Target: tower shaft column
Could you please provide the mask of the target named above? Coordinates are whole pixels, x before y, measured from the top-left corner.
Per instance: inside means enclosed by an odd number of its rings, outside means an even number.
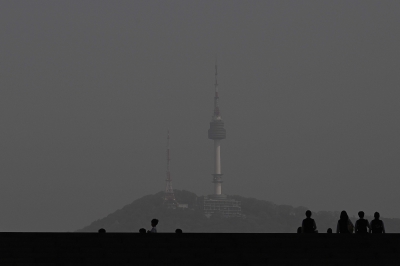
[[[221,140],[217,139],[215,139],[214,142],[215,162],[214,181],[215,196],[216,195],[220,195],[222,194],[221,175],[222,177],[221,170],[221,157],[220,153],[221,145]]]
[[[214,173],[217,174],[221,174],[221,156],[220,152],[221,146],[221,140],[217,139],[215,139],[214,142],[215,160],[215,169]]]

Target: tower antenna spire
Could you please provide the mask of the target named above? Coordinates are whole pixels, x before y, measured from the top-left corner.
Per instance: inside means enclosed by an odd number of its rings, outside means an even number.
[[[218,83],[218,68],[217,59],[216,57],[215,66],[215,89],[214,104],[213,121],[217,120],[221,120],[220,111],[218,102],[219,100]]]
[[[218,62],[216,57],[215,66],[215,91],[218,92],[218,83],[217,79],[218,75]]]
[[[169,129],[167,132],[167,178],[171,176],[170,175],[169,173],[170,171],[169,167],[170,157],[170,140]]]

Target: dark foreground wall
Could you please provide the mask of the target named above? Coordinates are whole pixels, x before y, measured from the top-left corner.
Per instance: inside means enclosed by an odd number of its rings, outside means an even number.
[[[372,235],[353,235],[317,234],[310,235],[296,234],[222,234],[192,233],[182,234],[164,233],[152,234],[120,233],[0,233],[0,266],[35,265],[169,265],[400,265],[400,234]]]

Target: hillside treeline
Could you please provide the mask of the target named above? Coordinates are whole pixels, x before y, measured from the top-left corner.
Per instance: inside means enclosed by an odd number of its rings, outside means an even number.
[[[174,232],[176,228],[180,228],[185,232],[222,232],[245,233],[295,233],[300,225],[305,216],[306,207],[295,207],[288,205],[278,205],[267,201],[237,196],[230,197],[240,201],[244,218],[223,218],[216,215],[208,218],[203,213],[203,197],[199,197],[195,194],[184,190],[174,190],[177,201],[181,203],[185,203],[189,205],[189,209],[168,209],[163,206],[163,191],[152,195],[148,195],[136,200],[111,214],[90,224],[77,232],[95,232],[100,228],[104,228],[109,232],[137,232],[141,228],[151,229],[150,223],[151,219],[156,218],[160,221],[157,227],[159,232]],[[313,212],[313,217],[316,221],[319,232],[325,233],[328,228],[332,228],[335,232],[340,213],[339,211],[332,212],[328,211],[320,211],[318,212]],[[400,232],[400,219],[391,219],[383,218],[387,232]],[[370,215],[365,217],[369,220],[373,219]],[[354,224],[356,217],[351,217]]]

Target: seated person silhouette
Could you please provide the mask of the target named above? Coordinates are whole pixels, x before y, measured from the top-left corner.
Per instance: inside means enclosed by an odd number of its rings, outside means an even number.
[[[140,228],[139,233],[144,234],[146,233],[146,229],[144,228]]]
[[[330,228],[328,228],[327,231],[328,234],[331,234],[332,233],[332,229]]]
[[[311,217],[312,214],[310,210],[307,210],[306,213],[305,212],[307,218],[303,220],[302,225],[302,232],[305,233],[317,233],[318,231],[316,230],[317,228],[315,221]]]
[[[376,234],[376,233],[380,234],[385,233],[385,229],[383,221],[379,219],[380,217],[380,215],[377,211],[376,213],[375,211],[374,216],[375,219],[371,221],[370,227],[371,233]]]
[[[353,229],[354,227],[351,221],[348,216],[347,212],[346,211],[342,211],[340,215],[340,219],[339,219],[337,224],[337,228],[336,232],[339,233],[348,234],[353,232]]]
[[[362,234],[367,234],[368,232],[368,228],[370,232],[370,225],[368,221],[369,220],[364,219],[364,213],[365,212],[361,211],[357,213],[360,219],[356,221],[355,226],[355,233]]]
[[[182,230],[178,228],[178,229],[175,230],[175,233],[182,233]]]
[[[159,221],[157,220],[159,219],[152,219],[151,222],[152,229],[149,231],[146,232],[149,233],[157,233],[157,231],[156,227]]]

